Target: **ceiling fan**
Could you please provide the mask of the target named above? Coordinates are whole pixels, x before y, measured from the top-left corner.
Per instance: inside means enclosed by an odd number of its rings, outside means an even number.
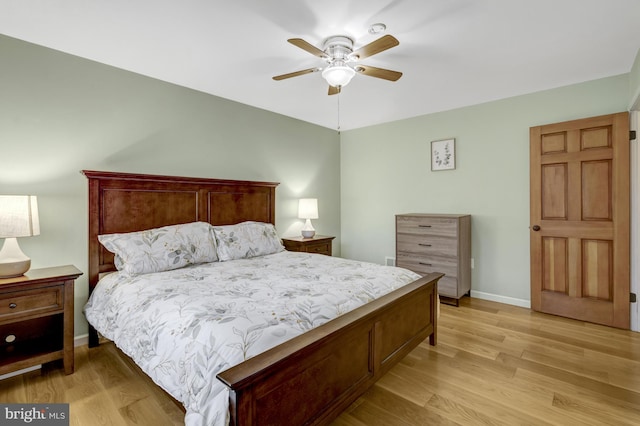
[[[360,60],[374,55],[399,45],[399,41],[394,37],[390,35],[383,36],[357,50],[353,51],[354,40],[348,36],[338,35],[327,38],[320,49],[300,38],[287,39],[288,42],[326,61],[327,65],[323,67],[316,67],[276,76],[272,78],[277,81],[312,73],[322,71],[322,75],[329,84],[329,95],[340,93],[342,87],[346,86],[356,73],[392,81],[396,81],[402,76],[401,72],[369,66],[359,63]]]

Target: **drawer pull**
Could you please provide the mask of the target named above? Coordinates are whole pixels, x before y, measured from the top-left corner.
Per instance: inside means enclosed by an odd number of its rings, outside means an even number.
[[[417,245],[425,247],[429,247],[433,246],[430,244],[426,244],[420,243]]]
[[[13,334],[10,334],[6,336],[4,340],[5,340],[6,343],[11,343],[15,342],[16,338],[17,337]]]
[[[429,225],[417,225],[421,228],[430,228],[433,226]]]
[[[429,263],[419,262],[420,265],[428,266],[430,267],[433,265]]]
[[[15,309],[17,306],[17,304],[15,303],[10,303],[9,306],[10,309]]]

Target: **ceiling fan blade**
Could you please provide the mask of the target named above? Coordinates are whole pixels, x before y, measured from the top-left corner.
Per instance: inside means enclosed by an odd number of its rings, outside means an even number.
[[[399,41],[394,37],[390,35],[386,35],[368,44],[353,52],[351,56],[357,56],[359,60],[369,57],[386,50],[399,45]]]
[[[341,88],[339,87],[335,87],[330,85],[328,91],[328,95],[333,95],[337,94],[341,92]]]
[[[356,72],[369,76],[379,78],[391,81],[396,81],[403,75],[402,72],[395,71],[364,65],[359,65],[355,67]]]
[[[310,53],[315,56],[322,58],[326,58],[327,56],[324,51],[323,51],[302,39],[298,38],[293,38],[286,40],[290,43]]]
[[[315,72],[319,71],[319,68],[309,68],[311,69],[307,69],[294,72],[276,76],[272,77],[274,80],[278,81],[286,79]]]

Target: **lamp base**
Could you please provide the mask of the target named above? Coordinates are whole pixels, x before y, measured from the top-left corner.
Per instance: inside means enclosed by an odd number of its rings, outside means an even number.
[[[29,260],[10,263],[0,263],[0,278],[9,278],[22,276],[26,272],[30,269],[31,263],[30,258]]]
[[[4,245],[0,251],[0,278],[8,278],[21,276],[30,269],[31,263],[31,259],[23,253],[18,244],[16,238],[11,237],[5,239]]]
[[[301,234],[303,238],[312,238],[315,234],[315,230],[312,225],[310,219],[306,219],[306,220],[305,224],[301,230]]]
[[[302,230],[301,233],[302,237],[305,238],[313,238],[315,235],[315,230]]]

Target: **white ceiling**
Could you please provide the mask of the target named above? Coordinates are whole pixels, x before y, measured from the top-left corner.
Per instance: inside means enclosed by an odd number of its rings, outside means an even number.
[[[640,45],[640,0],[223,0],[0,0],[0,33],[110,65],[334,129],[347,130],[629,72]],[[380,37],[367,33],[370,24],[382,22],[401,45],[364,60],[365,64],[404,72],[403,77],[395,83],[358,74],[339,96],[327,96],[327,86],[319,72],[277,82],[272,76],[323,65],[322,60],[286,42],[288,38],[299,37],[320,48],[325,38],[342,33],[355,39],[355,49]]]

